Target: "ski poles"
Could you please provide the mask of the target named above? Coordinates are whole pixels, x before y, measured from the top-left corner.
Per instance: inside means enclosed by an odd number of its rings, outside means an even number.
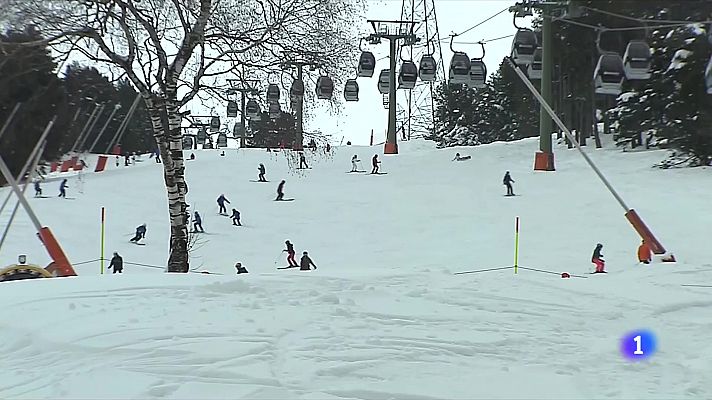
[[[275,259],[273,265],[276,266],[279,259],[282,255],[283,251],[279,253]]]

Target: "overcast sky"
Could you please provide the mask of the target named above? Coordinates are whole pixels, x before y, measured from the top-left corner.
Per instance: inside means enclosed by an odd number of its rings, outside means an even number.
[[[387,110],[383,108],[381,95],[376,88],[377,77],[380,70],[389,67],[389,59],[384,59],[378,62],[374,76],[370,78],[359,78],[360,98],[359,103],[351,102],[345,104],[342,114],[334,116],[317,109],[317,115],[306,124],[305,131],[320,130],[324,133],[330,133],[337,144],[345,137],[344,144],[348,139],[354,144],[369,144],[371,128],[374,130],[374,143],[384,142],[387,125]],[[511,6],[516,1],[504,0],[434,0],[440,37],[446,37],[452,33],[459,33]],[[505,11],[491,20],[454,40],[464,42],[475,42],[513,34],[517,31],[512,22],[512,13]],[[363,19],[375,19],[394,20],[400,18],[402,0],[366,0],[368,7]],[[496,70],[502,60],[510,51],[512,37],[487,43],[485,60],[489,75]],[[456,50],[467,52],[470,57],[480,57],[480,46],[472,44],[455,45]],[[388,42],[384,41],[381,45],[368,47],[378,59],[388,55]],[[447,40],[441,43],[446,72],[452,55]],[[343,88],[337,87],[334,95],[342,96]],[[370,27],[364,26],[364,34],[371,33]],[[404,96],[406,92],[399,89],[398,96]],[[528,26],[528,20],[517,24]]]

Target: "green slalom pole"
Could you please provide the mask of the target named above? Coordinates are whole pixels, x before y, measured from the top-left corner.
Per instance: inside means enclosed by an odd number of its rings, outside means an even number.
[[[514,267],[514,271],[516,275],[518,272],[518,256],[519,234],[519,218],[517,215],[515,222],[515,246]]]

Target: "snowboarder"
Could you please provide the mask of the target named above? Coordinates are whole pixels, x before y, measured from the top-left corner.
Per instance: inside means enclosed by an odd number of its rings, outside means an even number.
[[[463,161],[468,160],[472,157],[470,156],[461,156],[460,153],[456,153],[456,155],[454,159],[451,161]]]
[[[258,179],[259,182],[267,182],[265,176],[266,170],[264,164],[260,163],[258,169],[259,172]]]
[[[198,212],[196,210],[194,213],[193,223],[194,221],[193,228],[193,233],[198,232],[204,233],[204,230],[202,226],[202,219]],[[198,231],[198,227],[199,228],[201,229]]]
[[[651,250],[649,246],[645,241],[644,239],[643,239],[640,246],[638,248],[638,252],[637,250],[639,262],[646,264],[650,264],[652,260],[652,255]]]
[[[240,262],[237,262],[235,265],[235,266],[237,273],[237,274],[248,273],[248,272],[245,267],[244,268]]]
[[[358,164],[356,164],[360,162],[357,155],[354,155],[351,160],[352,165],[352,169],[351,172],[357,172],[358,170]]]
[[[233,223],[233,225],[240,226],[241,226],[240,217],[240,212],[237,210],[233,208],[232,211],[232,216],[231,216]]]
[[[304,271],[306,270],[307,271],[311,270],[310,266],[313,266],[315,270],[317,267],[313,262],[309,256],[307,251],[304,251],[302,257],[300,261],[300,270]]]
[[[287,258],[288,266],[291,267],[296,267],[298,266],[295,260],[295,254],[296,254],[292,243],[289,240],[285,241],[285,242],[287,249],[283,250],[283,252],[287,252],[288,254]]]
[[[509,171],[506,171],[505,175],[503,179],[503,184],[506,186],[507,190],[507,196],[513,196],[515,195],[513,191],[512,183],[515,182],[511,177]]]
[[[136,228],[136,232],[134,237],[129,241],[137,244],[143,238],[145,238],[146,230],[147,230],[146,225],[145,223]]]
[[[373,168],[371,174],[377,174],[379,171],[379,164],[382,163],[378,160],[378,156],[376,153],[372,159],[372,164]]]
[[[222,157],[226,156],[225,155],[225,153],[223,150],[220,155]]]
[[[285,180],[282,180],[279,184],[277,190],[277,196],[276,200],[281,201],[282,199],[283,201],[284,195],[283,189],[285,184]]]
[[[596,266],[595,274],[596,273],[605,273],[604,266],[605,268],[605,261],[603,260],[603,256],[601,252],[603,246],[600,242],[596,246],[596,247],[592,256],[592,261]]]
[[[227,212],[225,204],[226,203],[230,204],[230,201],[223,195],[225,194],[221,194],[217,199],[217,202],[219,206],[219,214],[226,214]]]
[[[309,168],[306,162],[306,159],[304,153],[302,153],[304,152],[300,153],[300,164],[299,169],[307,169]]]
[[[42,194],[42,190],[40,186],[40,181],[36,179],[34,183],[35,197],[40,197]]]
[[[116,155],[115,159],[115,163],[116,167],[119,167],[120,162],[119,161],[119,155]]]
[[[110,269],[113,268],[113,273],[122,273],[123,267],[123,260],[121,256],[116,252],[114,252],[108,268]]]
[[[67,183],[68,180],[66,178],[61,182],[59,190],[60,192],[60,193],[58,197],[66,198],[66,189],[68,188]]]

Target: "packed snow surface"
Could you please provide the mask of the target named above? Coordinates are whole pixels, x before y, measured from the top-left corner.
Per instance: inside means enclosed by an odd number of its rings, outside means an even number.
[[[258,150],[196,151],[196,160],[186,162],[190,205],[201,213],[206,234],[200,235],[191,256],[191,268],[212,273],[164,274],[169,232],[161,166],[146,157],[136,165],[84,176],[83,194],[75,192],[78,176],[70,174],[68,200],[56,199],[58,180],[42,185],[49,198],[29,198],[41,221],[52,229],[75,265],[100,256],[100,207],[106,207],[106,252],[119,252],[127,263],[123,275],[101,274],[98,261],[77,265],[78,277],[0,283],[0,398],[133,399],[137,398],[362,399],[506,398],[533,399],[672,399],[712,397],[712,288],[683,286],[712,284],[712,264],[708,252],[712,177],[706,168],[662,170],[650,167],[666,156],[663,151],[624,153],[614,148],[586,149],[630,206],[635,209],[679,262],[638,265],[635,253],[640,240],[624,217],[622,209],[575,151],[556,147],[556,172],[532,172],[537,140],[438,150],[424,141],[402,142],[398,156],[381,156],[384,175],[349,173],[351,155],[358,154],[365,170],[380,147],[337,147],[331,156],[306,151],[311,170],[289,171],[285,154]],[[27,254],[30,262],[45,266],[49,260],[23,212],[0,254],[0,266],[14,263],[18,254]],[[630,362],[619,354],[619,339],[631,330],[648,328],[658,336],[658,352],[646,361]],[[286,264],[282,251],[286,238],[294,242],[298,255],[307,249],[319,269],[309,272],[275,269]],[[509,269],[461,275],[454,272],[513,266],[515,216],[521,217],[519,265],[531,269]],[[216,198],[223,193],[242,214],[242,228],[217,213]],[[592,275],[591,253],[597,242],[603,243],[608,275]],[[143,222],[149,227],[145,247],[128,243],[133,230]],[[502,175],[511,170],[516,197],[503,197]],[[274,202],[277,182],[286,178],[286,197],[296,201]],[[256,183],[258,163],[266,163],[268,183]],[[239,260],[250,272],[236,276],[233,266]],[[473,156],[470,161],[452,162],[455,152]],[[562,280],[561,271],[580,276]]]

